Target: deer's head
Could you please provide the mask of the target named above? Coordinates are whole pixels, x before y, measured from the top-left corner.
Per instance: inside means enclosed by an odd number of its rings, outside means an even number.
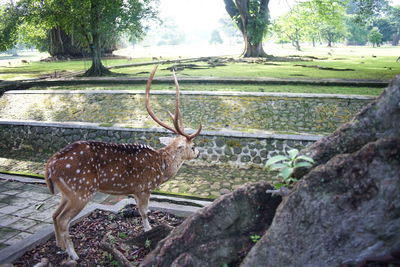
[[[157,69],[157,65],[151,73],[146,86],[146,96],[145,103],[147,111],[154,121],[164,128],[169,130],[179,136],[174,138],[166,137],[160,137],[161,144],[162,143],[171,149],[183,160],[188,160],[196,158],[199,156],[199,152],[193,143],[193,139],[199,135],[202,128],[201,124],[196,132],[189,134],[185,133],[180,110],[180,97],[179,90],[180,92],[179,84],[176,77],[175,72],[173,72],[176,88],[175,106],[175,110],[174,114],[168,112],[171,118],[173,123],[173,127],[166,124],[156,117],[150,106],[150,90],[153,78]]]

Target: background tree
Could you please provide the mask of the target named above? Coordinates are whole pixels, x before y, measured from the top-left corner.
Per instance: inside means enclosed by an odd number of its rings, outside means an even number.
[[[327,43],[328,47],[331,47],[334,43],[339,41],[344,38],[347,32],[346,30],[345,19],[346,2],[343,0],[311,0],[310,5],[316,13],[319,19],[318,28],[319,26],[321,36]]]
[[[263,57],[268,55],[263,51],[262,41],[267,31],[267,27],[269,24],[269,13],[268,6],[269,0],[224,0],[226,10],[241,32],[243,36],[245,47],[243,54],[244,57]]]
[[[156,9],[151,4],[154,0],[72,0],[68,1],[58,0],[49,1],[35,0],[21,0],[18,4],[21,9],[26,11],[22,16],[24,21],[30,25],[40,25],[49,31],[49,33],[54,35],[49,38],[63,43],[63,31],[76,42],[88,48],[92,57],[92,65],[85,74],[87,76],[101,76],[109,73],[108,69],[104,67],[101,61],[101,54],[106,40],[108,47],[114,45],[116,38],[123,34],[127,34],[133,38],[141,38],[144,34],[145,28],[144,24],[144,19],[155,18],[157,13]]]
[[[298,4],[291,9],[291,11],[279,17],[275,23],[275,27],[273,28],[276,32],[280,39],[284,41],[289,41],[295,47],[297,51],[301,51],[300,43],[304,40],[306,32],[306,28],[309,26],[307,22],[307,13],[304,5]]]
[[[221,27],[222,32],[229,38],[229,42],[230,44],[242,42],[242,35],[235,23],[234,23],[230,17],[226,16],[226,17],[220,19],[219,22],[222,26]]]
[[[16,43],[18,39],[17,29],[18,29],[19,20],[18,11],[17,7],[13,5],[13,2],[10,2],[0,6],[0,51],[5,51],[13,48]]]
[[[368,39],[371,44],[372,42],[373,47],[378,46],[380,46],[381,42],[382,42],[383,34],[382,35],[377,27],[373,27],[369,33],[368,35]]]
[[[369,22],[387,10],[389,6],[389,4],[387,0],[350,0],[347,6],[347,13],[356,15],[356,21],[360,23],[364,23],[364,24]]]
[[[392,38],[395,31],[394,26],[387,16],[383,16],[385,17],[380,17],[373,20],[372,22],[371,29],[374,27],[378,28],[380,33],[382,34],[382,43],[392,41]]]
[[[222,44],[223,42],[223,41],[218,30],[214,30],[211,35],[211,38],[209,42],[211,44]]]
[[[163,22],[161,26],[155,33],[156,37],[159,37],[160,39],[157,43],[157,45],[177,45],[183,43],[185,39],[185,35],[181,30],[180,32],[179,27],[175,22],[174,18],[169,17],[164,19],[163,18]]]
[[[366,25],[364,24],[357,23],[357,22],[354,15],[347,15],[346,18],[346,26],[348,30],[347,41],[347,45],[364,45],[367,43],[368,39],[368,29]]]
[[[400,6],[394,6],[396,7],[391,7],[390,6],[388,14],[389,13],[388,19],[392,26],[393,31],[392,36],[392,45],[397,45],[399,44],[400,36]]]

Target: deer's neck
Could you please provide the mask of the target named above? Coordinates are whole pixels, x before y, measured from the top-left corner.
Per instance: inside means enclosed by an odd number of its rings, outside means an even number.
[[[163,182],[167,181],[168,180],[173,177],[177,173],[181,166],[184,160],[182,159],[180,155],[177,154],[175,149],[171,149],[168,147],[167,147],[160,149],[159,152],[161,155],[161,167],[163,171],[164,177]]]

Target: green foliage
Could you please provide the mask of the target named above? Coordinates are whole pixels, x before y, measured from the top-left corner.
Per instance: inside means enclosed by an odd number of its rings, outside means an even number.
[[[145,248],[149,249],[151,246],[151,240],[147,239],[146,238],[145,245],[144,243]]]
[[[278,186],[282,186],[284,185],[288,186],[293,183],[298,181],[297,179],[292,177],[292,175],[295,169],[301,167],[311,167],[314,162],[312,158],[303,155],[299,155],[299,151],[297,149],[293,149],[288,151],[287,155],[279,155],[272,157],[266,162],[265,167],[270,171],[279,171],[279,175],[282,179],[283,183]]]
[[[353,14],[355,15],[355,19],[358,23],[363,24],[367,24],[377,17],[389,8],[389,4],[388,0],[350,0],[348,4],[347,11],[349,14]]]
[[[368,30],[366,25],[364,24],[357,23],[356,19],[354,15],[349,15],[347,16],[346,17],[346,26],[348,30],[347,43],[350,45],[364,45],[367,43],[368,39]]]
[[[333,43],[342,39],[346,35],[345,14],[345,7],[342,0],[309,0],[311,1],[301,2],[295,5],[290,11],[279,18],[275,23],[274,30],[280,41],[290,41],[297,50],[300,50],[300,42],[307,40],[311,40],[313,43],[322,38],[328,43],[328,46],[332,46]]]
[[[368,34],[368,39],[371,44],[372,42],[373,47],[378,46],[381,44],[383,35],[382,35],[377,27],[375,27],[371,29],[371,30]]]
[[[372,28],[377,27],[382,35],[382,39],[381,42],[387,42],[392,40],[393,34],[396,34],[396,28],[394,27],[394,23],[388,18],[390,17],[381,17],[383,18],[379,18],[375,19],[372,23],[372,26],[371,31],[372,29]],[[400,17],[398,18],[399,20],[400,18]]]
[[[293,7],[291,11],[283,15],[276,20],[272,28],[275,34],[281,42],[290,42],[296,49],[296,50],[300,51],[300,42],[304,40],[308,32],[311,35],[313,25],[311,21],[313,18],[308,9],[306,5],[302,4],[298,4]]]
[[[105,252],[103,257],[104,257],[103,262],[105,265],[110,266],[120,267],[122,265],[116,260],[115,260],[112,254],[108,252]]]
[[[127,234],[123,232],[119,232],[118,235],[119,238],[125,239],[129,236]]]
[[[268,28],[267,26],[270,24],[268,6],[269,0],[254,0],[242,1],[224,0],[226,9],[231,18],[240,30],[242,34],[247,46],[253,46],[255,47],[261,45],[263,39],[267,32]],[[245,51],[245,56],[265,56],[265,53],[260,49],[259,51],[255,52],[255,54],[251,51]]]
[[[17,8],[10,3],[4,5],[0,5],[0,51],[5,51],[13,48],[16,43],[18,39],[17,31],[19,22],[18,13]]]
[[[339,41],[344,38],[347,32],[345,24],[345,12],[346,8],[344,0],[310,0],[310,8],[314,11],[316,16],[318,16],[318,23],[315,25],[319,28],[321,37],[328,43],[328,46],[332,46],[334,43]]]
[[[267,32],[267,27],[269,23],[269,17],[268,10],[264,11],[262,7],[260,7],[262,1],[258,0],[248,0],[248,9],[246,30],[249,37],[249,41],[253,46],[261,42]]]
[[[261,238],[261,236],[259,235],[251,235],[250,238],[253,243],[257,243]]]

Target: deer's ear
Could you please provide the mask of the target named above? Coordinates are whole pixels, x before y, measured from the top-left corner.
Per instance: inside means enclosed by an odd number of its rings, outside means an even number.
[[[172,142],[174,139],[175,138],[167,137],[160,137],[159,139],[161,143],[167,146],[172,143]]]

